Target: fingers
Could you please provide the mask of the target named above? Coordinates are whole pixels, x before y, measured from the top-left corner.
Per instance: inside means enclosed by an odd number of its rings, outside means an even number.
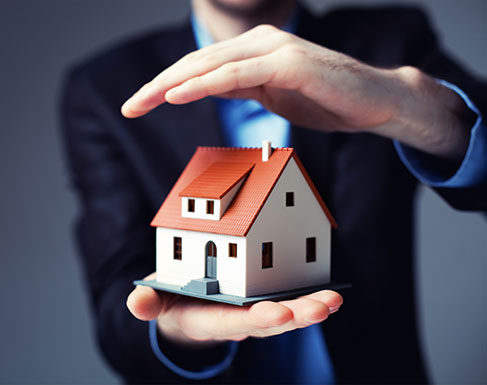
[[[284,301],[278,303],[267,301],[257,303],[248,308],[242,308],[228,305],[199,302],[192,305],[187,304],[178,310],[178,316],[176,321],[183,335],[191,340],[203,341],[212,340],[242,340],[249,336],[260,337],[265,337],[279,334],[299,328],[306,327],[323,321],[333,312],[337,311],[342,303],[342,298],[339,294],[329,290],[325,290],[292,300]]]
[[[158,324],[162,331],[189,341],[228,340],[241,341],[249,336],[262,337],[275,335],[321,322],[341,306],[343,299],[338,293],[328,290],[317,292],[292,300],[278,302],[264,301],[255,304],[249,307],[241,307],[192,299],[187,297],[175,296],[161,296],[154,289],[144,286],[137,286],[129,295],[127,301],[127,307],[136,318],[146,321],[158,318]],[[154,279],[153,273],[145,279]]]
[[[313,293],[293,300],[281,301],[280,304],[287,307],[293,314],[292,318],[286,323],[265,329],[255,329],[248,334],[256,337],[265,337],[279,334],[299,328],[303,328],[313,324],[323,322],[332,313],[337,311],[343,302],[342,298],[338,293],[328,290]]]
[[[179,312],[178,322],[183,333],[189,338],[196,340],[207,340],[209,339],[220,340],[232,339],[239,340],[249,335],[249,332],[253,330],[264,329],[285,324],[292,319],[292,312],[286,307],[278,303],[267,301],[255,304],[249,308],[218,304],[211,304],[206,303],[196,306],[187,306]]]
[[[177,102],[169,100],[166,92],[192,79],[196,79],[227,64],[237,63],[253,58],[265,56],[275,51],[284,44],[294,38],[289,34],[270,26],[259,26],[239,36],[201,49],[187,55],[155,77],[152,81],[145,85],[131,98],[122,106],[122,115],[131,118],[140,116],[166,101]],[[208,96],[201,92],[202,97]]]
[[[321,302],[325,303],[329,308],[331,313],[336,312],[343,303],[343,299],[341,295],[336,292],[329,290],[324,290],[312,293],[302,297],[303,298],[307,298],[314,299]]]
[[[173,104],[179,104],[188,103],[212,95],[224,94],[235,90],[248,89],[268,83],[274,78],[276,69],[274,57],[272,54],[240,61],[227,63],[214,70],[207,73],[201,76],[195,77],[168,91],[165,96],[166,101]]]

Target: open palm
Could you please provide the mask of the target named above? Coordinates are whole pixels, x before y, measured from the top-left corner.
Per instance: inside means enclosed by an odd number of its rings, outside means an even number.
[[[127,306],[134,316],[145,321],[156,319],[160,330],[165,336],[176,341],[186,342],[234,340],[239,341],[251,336],[256,337],[264,337],[278,334],[324,321],[330,314],[338,310],[342,302],[342,297],[334,291],[324,290],[300,297],[296,299],[278,302],[264,301],[255,304],[249,307],[243,307],[201,300],[175,294],[158,292],[151,288],[144,286],[137,286],[129,296],[127,300]],[[155,279],[154,273],[145,279]]]

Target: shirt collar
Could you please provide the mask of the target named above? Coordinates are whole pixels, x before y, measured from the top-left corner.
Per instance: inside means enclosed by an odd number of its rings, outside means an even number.
[[[242,115],[248,117],[266,112],[263,106],[257,101],[249,99],[224,99],[216,97],[216,99],[220,106],[225,106],[233,108],[239,108]],[[197,17],[193,11],[191,14],[191,24],[197,48],[200,49],[210,45],[214,43],[214,40],[202,20]],[[296,6],[287,22],[281,29],[290,33],[294,33],[296,30],[299,17],[299,7]]]
[[[196,43],[198,49],[208,46],[214,43],[214,40],[211,35],[209,31],[205,26],[202,20],[198,19],[194,12],[191,12],[191,22],[192,28]],[[295,33],[299,16],[299,8],[295,6],[295,8],[286,24],[280,29],[290,33]]]

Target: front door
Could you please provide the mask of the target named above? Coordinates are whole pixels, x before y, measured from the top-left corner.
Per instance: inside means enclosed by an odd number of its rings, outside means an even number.
[[[217,251],[215,243],[211,241],[209,241],[206,245],[206,272],[205,277],[208,278],[216,279],[217,269]]]

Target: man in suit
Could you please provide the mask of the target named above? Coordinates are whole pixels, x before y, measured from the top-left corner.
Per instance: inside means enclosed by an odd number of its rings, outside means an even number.
[[[337,10],[317,19],[290,0],[202,0],[193,2],[194,13],[190,24],[133,40],[100,55],[73,70],[67,84],[64,105],[65,136],[74,183],[81,195],[82,213],[77,229],[101,348],[111,364],[129,382],[186,382],[191,379],[214,382],[427,382],[417,336],[414,301],[412,236],[413,202],[417,179],[434,187],[454,208],[486,211],[486,128],[482,117],[487,105],[485,85],[471,77],[443,54],[424,15],[416,9],[393,8]],[[282,303],[264,302],[245,309],[193,300],[140,287],[131,292],[131,281],[151,273],[154,265],[154,237],[148,223],[198,145],[248,145],[260,141],[259,135],[272,136],[275,143],[294,147],[340,225],[332,240],[332,279],[352,282],[353,287],[343,292],[345,306],[340,295],[327,290]],[[120,116],[120,105],[143,83],[147,84],[123,105],[122,112],[130,121]],[[123,305],[128,294],[127,304],[133,315],[149,324],[135,320]]]

